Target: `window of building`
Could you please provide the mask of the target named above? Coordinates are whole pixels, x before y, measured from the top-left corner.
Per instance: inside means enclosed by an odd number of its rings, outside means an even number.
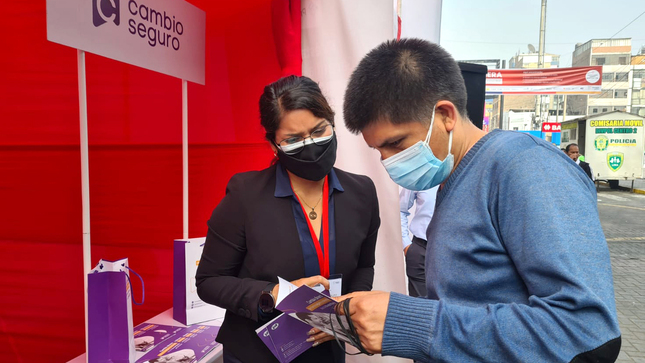
[[[632,113],[636,114],[640,116],[645,116],[645,107],[633,107],[632,109]]]
[[[577,138],[577,129],[570,129],[569,132],[569,136],[570,140],[576,140]]]
[[[616,76],[616,82],[627,82],[628,80],[628,72],[617,72],[615,78]]]
[[[634,70],[633,72],[633,76],[636,80],[636,78],[640,79],[645,78],[645,69],[640,69],[638,70]]]
[[[518,127],[513,127],[514,132],[515,131],[518,131]]]
[[[605,63],[605,58],[603,57],[598,57],[594,60],[596,60],[596,65],[604,65]]]
[[[628,93],[626,89],[619,89],[614,91],[614,98],[627,98],[627,93]]]
[[[606,112],[612,109],[612,107],[608,106],[592,106],[588,108],[588,114],[590,115],[602,113]]]
[[[561,142],[569,142],[569,130],[563,130],[561,134]]]
[[[610,89],[605,89],[607,90],[602,90],[601,93],[597,94],[590,95],[589,97],[592,98],[607,98],[611,99],[614,98],[614,90]]]
[[[627,63],[627,57],[619,57],[619,61],[618,64],[621,65],[626,65]]]
[[[645,89],[638,90],[636,89],[632,91],[632,105],[645,105]]]
[[[605,82],[613,82],[614,80],[615,75],[613,72],[609,72],[607,73],[603,73],[602,76],[602,81]]]

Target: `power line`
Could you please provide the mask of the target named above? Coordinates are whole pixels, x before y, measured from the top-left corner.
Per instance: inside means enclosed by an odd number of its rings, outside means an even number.
[[[529,43],[524,42],[496,42],[474,41],[460,40],[442,39],[441,42],[465,43],[480,44],[489,44],[512,45],[525,45]],[[544,44],[551,45],[570,45],[579,43],[581,42],[548,42]],[[645,38],[632,38],[631,41],[640,41],[645,40]]]
[[[525,45],[528,43],[524,42],[491,42],[479,41],[475,41],[455,40],[445,39],[441,41],[444,42],[464,43],[485,44],[492,44],[513,45]],[[575,42],[565,43],[554,43],[548,42],[545,44],[554,45],[565,45],[576,44]]]
[[[596,99],[615,99],[615,95],[614,90],[620,90],[623,88],[617,88],[620,82],[614,81],[615,85],[606,89],[601,88],[602,92],[606,92],[609,91],[612,96],[611,98],[594,97]],[[618,34],[638,19],[645,14],[645,11],[644,11],[614,34],[608,39],[612,39]],[[627,64],[612,72],[610,72],[615,74],[620,73],[625,73],[624,70],[627,70],[628,75],[632,69],[631,64]],[[633,93],[633,80],[631,86],[628,81],[627,81],[627,90],[632,89]],[[593,98],[588,95],[587,102],[587,107],[594,107],[589,105],[589,98]],[[626,106],[631,106],[631,100],[627,100],[629,104]],[[619,106],[605,106],[608,107],[621,107]],[[631,39],[634,40],[642,40],[640,39]],[[602,106],[596,106],[599,107],[604,107]]]
[[[611,39],[619,33],[630,25],[643,15],[645,14],[645,11],[644,11],[629,23],[626,25],[613,35],[609,38]]]

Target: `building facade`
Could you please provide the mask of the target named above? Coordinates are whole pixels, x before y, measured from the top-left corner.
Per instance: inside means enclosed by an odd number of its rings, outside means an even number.
[[[562,105],[557,102],[561,100],[561,97],[554,95],[543,95],[539,96],[531,95],[509,95],[501,97],[496,96],[492,99],[491,128],[500,128],[521,131],[539,130],[541,126],[540,118],[545,122],[551,119],[555,119],[557,114],[562,114]],[[518,53],[508,60],[508,69],[537,69],[539,65],[539,56],[537,52],[522,53]],[[544,64],[542,68],[555,68],[560,66],[560,56],[555,54],[544,53]],[[541,106],[543,115],[540,115],[539,109]],[[499,110],[503,107],[503,111]]]
[[[509,69],[518,68],[522,69],[543,68],[558,68],[560,63],[560,55],[553,54],[549,53],[544,53],[544,65],[541,67],[539,67],[539,54],[534,52],[530,53],[519,53],[519,51],[516,55],[509,59]]]
[[[587,66],[602,66],[602,93],[598,95],[579,95],[567,97],[567,114],[576,115],[590,115],[613,111],[623,111],[641,115],[645,115],[645,85],[643,81],[645,77],[645,56],[641,55],[632,57],[631,38],[621,38],[617,39],[593,39],[583,44],[577,44],[572,55],[572,67]]]

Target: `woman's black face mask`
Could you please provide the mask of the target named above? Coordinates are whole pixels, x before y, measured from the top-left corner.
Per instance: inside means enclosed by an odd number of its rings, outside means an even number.
[[[280,162],[288,171],[301,178],[313,181],[319,181],[329,174],[335,163],[336,157],[337,143],[336,134],[334,133],[331,139],[327,144],[319,145],[313,143],[305,145],[298,153],[291,155],[284,153],[280,147],[276,145],[277,149],[277,155]]]

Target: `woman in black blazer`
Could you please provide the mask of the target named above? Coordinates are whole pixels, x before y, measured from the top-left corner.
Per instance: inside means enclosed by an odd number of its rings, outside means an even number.
[[[278,362],[254,331],[276,316],[273,306],[278,289],[278,276],[300,285],[328,284],[327,279],[330,275],[342,274],[342,294],[371,290],[374,275],[375,247],[380,220],[376,192],[373,182],[366,176],[352,174],[334,168],[337,142],[334,130],[334,114],[317,84],[307,77],[289,76],[267,86],[260,100],[261,123],[266,131],[266,136],[276,156],[276,162],[268,169],[237,174],[230,179],[225,196],[215,209],[209,221],[206,242],[197,272],[197,290],[201,300],[227,309],[226,316],[217,338],[224,346],[224,363]],[[333,338],[316,330],[311,337],[317,344],[298,357],[293,362],[344,362],[345,355]]]

